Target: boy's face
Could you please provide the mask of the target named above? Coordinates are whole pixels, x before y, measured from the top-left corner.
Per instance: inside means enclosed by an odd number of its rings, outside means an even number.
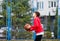
[[[33,13],[33,17],[36,17],[36,15],[37,14]]]

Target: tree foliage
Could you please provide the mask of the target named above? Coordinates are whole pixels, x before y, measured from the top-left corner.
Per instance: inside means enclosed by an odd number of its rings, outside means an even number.
[[[57,34],[58,30],[57,32],[58,24],[58,8],[56,8],[56,14],[55,18],[54,29],[54,33],[56,38],[57,38]]]
[[[23,33],[25,31],[23,27],[24,27],[24,26],[26,23],[30,23],[31,24],[31,19],[30,18],[31,18],[31,9],[28,2],[29,0],[12,0],[12,2],[8,4],[11,4],[12,11],[11,14],[13,14],[13,15],[11,15],[11,19],[12,19],[12,27],[14,27],[15,29],[14,33],[16,33],[16,34],[14,34],[12,33],[13,37],[15,35],[15,38],[17,34],[19,38],[21,38],[20,36],[27,35],[27,34]],[[6,13],[6,0],[4,0],[2,6],[3,7],[3,12],[2,12],[5,19],[5,22],[6,22],[6,18],[8,17],[6,16],[7,13]],[[23,32],[22,31],[19,31],[19,30],[22,30],[23,29]],[[27,31],[26,33],[28,33]],[[29,36],[31,38],[31,36]],[[31,35],[31,34],[28,34]],[[17,29],[18,28],[18,30]],[[10,6],[10,5],[9,5]],[[13,31],[12,31],[13,32]],[[19,32],[18,31],[19,31]],[[19,35],[18,34],[19,34]],[[26,37],[26,36],[25,36]],[[23,38],[23,37],[22,38]]]

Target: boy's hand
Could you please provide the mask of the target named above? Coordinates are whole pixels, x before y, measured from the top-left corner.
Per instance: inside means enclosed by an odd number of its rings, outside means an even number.
[[[28,31],[30,29],[31,25],[29,24],[25,24],[24,29]]]

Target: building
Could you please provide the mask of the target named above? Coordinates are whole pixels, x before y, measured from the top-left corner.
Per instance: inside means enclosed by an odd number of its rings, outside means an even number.
[[[57,2],[59,0],[40,0],[36,3],[38,4],[37,8],[39,9],[37,9],[41,14],[41,16],[49,16],[50,13],[51,16],[55,16],[56,12]]]
[[[56,8],[58,4],[58,0],[30,0],[31,8],[35,8],[37,12],[38,10],[41,14],[41,16],[49,16],[50,13],[51,16],[55,16],[56,10]]]

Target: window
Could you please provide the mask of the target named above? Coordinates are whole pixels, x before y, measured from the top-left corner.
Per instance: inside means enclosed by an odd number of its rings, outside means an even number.
[[[40,2],[40,9],[43,9],[44,7],[44,3],[42,2]]]
[[[53,7],[53,2],[51,0],[51,7]]]
[[[37,2],[37,9],[39,9],[39,2]]]
[[[49,6],[48,4],[49,9],[51,7],[56,7],[56,2],[54,1],[48,1]]]
[[[48,5],[49,3],[48,7],[50,8],[51,6],[51,2],[49,0]]]
[[[42,3],[42,10],[43,8],[43,1]]]
[[[56,7],[56,2],[54,2],[54,7]]]
[[[40,3],[40,10],[41,8],[41,1]]]

